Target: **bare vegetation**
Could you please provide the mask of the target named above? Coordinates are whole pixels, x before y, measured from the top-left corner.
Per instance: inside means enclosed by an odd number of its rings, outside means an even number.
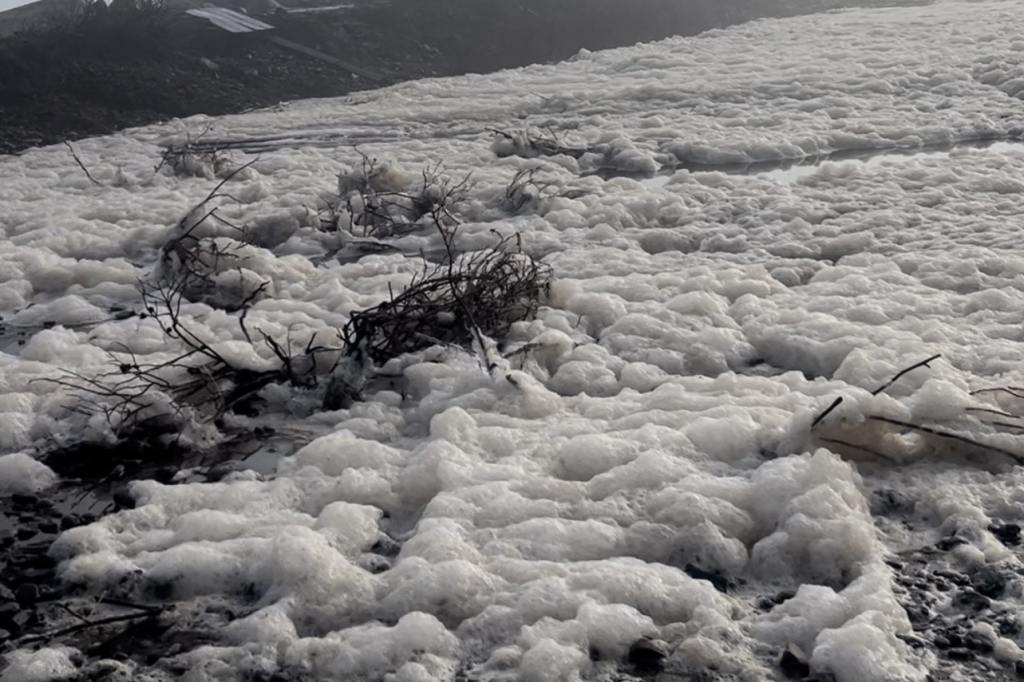
[[[357,237],[380,239],[398,237],[426,226],[433,227],[443,232],[457,224],[456,214],[471,185],[471,177],[467,175],[456,181],[443,173],[443,167],[439,163],[423,169],[417,182],[409,186],[394,167],[390,164],[368,156],[357,149],[361,160],[357,168],[343,170],[338,177],[338,194],[320,212],[321,227],[328,231],[343,230]]]
[[[111,369],[93,377],[70,373],[53,381],[75,396],[73,411],[91,418],[100,414],[116,437],[134,437],[176,433],[187,423],[215,423],[228,412],[254,414],[260,391],[275,383],[313,390],[323,388],[325,409],[346,407],[359,398],[377,367],[398,356],[438,345],[461,347],[486,356],[494,338],[504,337],[513,323],[533,316],[548,291],[550,269],[523,252],[518,235],[497,237],[493,247],[462,254],[455,248],[459,224],[457,211],[469,191],[469,177],[451,181],[436,164],[421,171],[419,179],[401,184],[393,168],[361,154],[361,167],[339,176],[339,201],[332,228],[387,241],[415,229],[434,229],[444,245],[441,263],[427,262],[404,289],[379,305],[352,314],[348,322],[325,342],[324,332],[276,336],[246,323],[251,308],[266,294],[269,283],[245,277],[244,228],[218,215],[220,200],[232,198],[224,186],[250,164],[234,169],[180,220],[174,234],[161,251],[157,269],[139,285],[146,317],[155,321],[175,353],[158,361],[142,361],[127,346],[110,350]],[[205,303],[235,315],[241,334],[265,361],[258,367],[243,365],[184,311],[186,303]],[[240,238],[206,236],[206,224],[224,227]],[[226,287],[225,275],[237,272],[237,286]]]

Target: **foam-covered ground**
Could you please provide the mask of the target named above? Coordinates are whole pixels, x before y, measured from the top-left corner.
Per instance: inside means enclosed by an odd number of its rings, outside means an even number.
[[[559,681],[621,677],[631,645],[647,636],[670,653],[663,667],[681,679],[763,680],[781,677],[776,661],[785,646],[798,646],[814,674],[847,682],[999,678],[1019,661],[1020,558],[992,532],[1023,517],[1024,479],[1012,460],[1024,447],[1014,415],[1022,407],[1017,391],[971,394],[975,389],[1024,385],[1024,250],[1021,246],[1024,152],[998,146],[877,164],[828,163],[799,180],[679,171],[665,183],[587,175],[598,168],[637,176],[674,166],[794,159],[834,152],[1012,138],[1024,130],[1024,21],[1016,2],[943,2],[921,9],[859,10],[771,21],[497,74],[412,83],[338,100],[308,101],[210,121],[217,136],[236,138],[297,137],[296,145],[271,145],[229,185],[221,215],[246,226],[246,278],[270,281],[269,294],[248,312],[249,329],[331,336],[351,312],[382,301],[419,269],[418,259],[398,254],[322,260],[339,238],[319,230],[312,207],[336,188],[339,168],[359,161],[346,139],[368,154],[393,160],[398,184],[439,160],[453,177],[473,173],[458,246],[473,250],[513,232],[554,270],[551,295],[535,320],[515,325],[505,347],[534,346],[493,378],[467,353],[431,350],[403,361],[404,383],[337,412],[317,412],[318,395],[272,388],[260,424],[273,424],[293,451],[261,472],[241,471],[216,483],[134,484],[135,507],[63,533],[52,548],[63,580],[96,594],[171,598],[189,628],[223,626],[218,639],[147,663],[108,663],[124,679],[246,680],[250,679]],[[152,320],[110,313],[138,308],[137,280],[148,273],[181,216],[217,182],[154,171],[162,140],[208,123],[197,119],[80,142],[78,152],[99,184],[90,181],[61,146],[0,158],[0,308],[3,316],[0,403],[0,494],[45,491],[55,476],[28,453],[98,435],[105,425],[67,418],[65,395],[40,378],[103,371],[120,343],[151,360],[175,351]],[[903,559],[945,538],[943,566],[969,578],[992,569],[1013,575],[984,609],[960,610],[960,587],[939,594],[929,612],[959,622],[989,645],[964,673],[946,659],[907,608]],[[495,157],[491,129],[520,128],[525,120],[602,153],[533,159]],[[193,303],[183,315],[224,353],[258,368],[273,360],[267,347],[247,343],[234,314]],[[75,650],[55,645],[10,653],[2,680],[71,679],[82,661]],[[516,216],[500,207],[507,183],[526,167],[552,186]],[[400,243],[409,254],[439,246],[429,231]],[[871,394],[901,369],[940,352],[942,357]],[[839,395],[845,401],[813,429],[811,421]]]

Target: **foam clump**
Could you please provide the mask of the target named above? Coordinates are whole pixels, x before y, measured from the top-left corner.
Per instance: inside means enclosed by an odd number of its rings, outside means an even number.
[[[58,479],[57,474],[49,467],[23,452],[17,452],[0,456],[0,495],[21,494],[33,494],[41,492],[55,484]]]
[[[63,646],[43,647],[35,651],[18,650],[7,654],[5,658],[6,667],[0,673],[0,682],[47,682],[72,679],[78,674],[78,667],[71,659],[81,654],[75,649]]]

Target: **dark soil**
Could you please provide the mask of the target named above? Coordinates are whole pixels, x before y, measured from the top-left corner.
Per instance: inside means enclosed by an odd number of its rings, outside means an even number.
[[[792,14],[859,2],[855,0],[632,0],[494,0],[364,0],[347,9],[313,13],[260,12],[250,7],[249,13],[276,27],[272,31],[232,35],[177,9],[104,10],[42,26],[0,40],[0,154],[198,113],[218,115],[300,98],[334,96],[409,79],[493,70],[567,58],[582,48],[599,49],[705,30],[760,16]],[[329,62],[287,50],[271,42],[274,36],[289,39],[377,75],[372,81]],[[893,0],[858,0],[862,4],[888,4]],[[240,0],[226,0],[220,4],[241,9]]]

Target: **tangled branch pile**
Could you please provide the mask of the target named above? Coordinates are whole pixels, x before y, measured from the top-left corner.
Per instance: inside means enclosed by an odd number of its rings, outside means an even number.
[[[505,335],[513,323],[534,315],[549,286],[550,270],[522,252],[518,238],[502,238],[495,247],[459,257],[450,257],[446,263],[426,268],[401,293],[370,309],[354,313],[341,332],[346,348],[364,351],[374,362],[381,363],[399,355],[439,344],[469,346],[475,341],[475,331],[494,338]]]
[[[436,229],[445,249],[441,264],[426,263],[405,289],[375,307],[354,313],[337,335],[341,344],[324,345],[313,332],[302,342],[273,337],[257,327],[252,334],[245,321],[253,305],[265,295],[270,284],[249,269],[243,242],[226,236],[205,236],[225,230],[244,240],[245,230],[218,215],[218,199],[231,198],[223,186],[250,164],[232,171],[179,221],[173,237],[163,246],[155,273],[139,284],[145,311],[139,317],[153,319],[177,351],[154,362],[141,361],[129,347],[120,346],[110,352],[112,369],[93,377],[72,373],[53,381],[78,396],[73,411],[90,417],[101,414],[116,437],[150,437],[177,432],[185,423],[214,423],[227,413],[254,414],[261,390],[276,383],[314,390],[329,376],[323,406],[333,410],[357,400],[376,367],[395,357],[437,345],[453,345],[475,350],[491,346],[484,338],[505,336],[513,323],[533,316],[548,291],[550,270],[523,252],[518,236],[500,238],[488,249],[460,254],[454,245],[459,222],[454,211],[467,192],[469,178],[454,182],[441,175],[439,165],[426,168],[418,181],[362,154],[363,168],[339,179],[351,223],[344,229],[358,229],[382,239],[399,236],[410,226]],[[182,310],[186,303],[202,303],[234,314],[242,334],[255,353],[232,342],[215,342]]]
[[[346,168],[338,175],[338,195],[320,212],[321,227],[328,231],[343,230],[362,238],[384,239],[402,236],[427,225],[443,231],[457,224],[455,213],[467,194],[471,179],[468,175],[459,180],[454,180],[443,174],[440,163],[422,169],[419,181],[412,181],[399,169],[390,164],[368,156],[356,149],[362,159],[357,169]]]
[[[494,129],[490,130],[496,135],[491,150],[500,158],[515,156],[526,158],[546,157],[564,155],[579,159],[590,151],[587,147],[569,144],[563,135],[551,129],[537,129],[526,127],[521,130],[509,131]]]

